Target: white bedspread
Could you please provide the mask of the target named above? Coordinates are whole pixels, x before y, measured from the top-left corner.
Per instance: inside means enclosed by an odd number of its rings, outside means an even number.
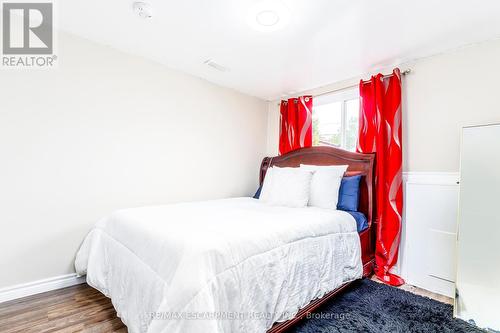
[[[198,333],[212,333],[265,332],[275,322],[292,318],[300,308],[317,298],[347,282],[362,277],[360,242],[354,219],[346,212],[309,207],[305,208],[290,208],[270,206],[251,198],[230,199],[120,210],[97,223],[87,236],[78,253],[75,264],[78,275],[87,274],[87,283],[110,297],[118,314],[131,332]]]

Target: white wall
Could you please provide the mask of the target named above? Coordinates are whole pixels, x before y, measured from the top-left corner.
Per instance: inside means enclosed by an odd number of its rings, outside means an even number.
[[[168,69],[160,65],[118,52],[76,37],[61,35],[59,41],[59,67],[51,70],[0,71],[0,155],[2,159],[0,167],[0,287],[8,286],[73,272],[74,255],[86,233],[98,219],[119,208],[183,201],[250,195],[257,187],[259,165],[266,148],[267,103],[259,100]]]
[[[460,138],[460,132],[462,127],[467,125],[500,122],[500,108],[498,102],[498,96],[500,72],[500,39],[475,45],[457,50],[453,52],[421,60],[409,65],[413,72],[405,80],[405,87],[404,92],[406,103],[405,107],[406,113],[405,126],[406,152],[405,163],[407,171],[437,171],[454,172],[459,170]]]

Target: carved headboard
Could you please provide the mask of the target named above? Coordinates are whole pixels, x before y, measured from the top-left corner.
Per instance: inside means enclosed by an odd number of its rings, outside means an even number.
[[[361,258],[363,265],[363,277],[371,276],[374,266],[375,258],[374,253],[375,251],[376,227],[373,223],[375,214],[375,202],[374,169],[375,154],[367,154],[355,153],[332,147],[321,146],[296,150],[281,156],[273,157],[267,157],[263,159],[260,170],[260,184],[262,184],[267,171],[270,166],[289,167],[297,167],[301,164],[322,165],[348,165],[347,175],[363,175],[360,186],[360,194],[359,211],[363,212],[368,220],[368,228],[359,233],[361,249]],[[299,311],[299,313],[291,320],[275,324],[267,333],[280,333],[284,332],[295,323],[305,316],[305,314],[313,311],[318,307],[336,294],[338,290],[334,290],[322,298],[318,299]]]
[[[318,147],[304,148],[290,152],[282,156],[270,157],[264,158],[261,165],[260,174],[260,184],[262,185],[267,170],[270,166],[287,167],[297,167],[301,164],[322,165],[348,165],[347,175],[362,175],[360,190],[360,194],[359,211],[363,212],[367,217],[369,226],[372,225],[374,214],[374,163],[375,155],[350,152],[338,148],[323,146]]]

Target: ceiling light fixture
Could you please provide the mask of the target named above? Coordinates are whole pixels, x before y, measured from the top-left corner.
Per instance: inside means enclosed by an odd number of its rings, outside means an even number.
[[[269,10],[264,10],[266,11],[259,12],[256,16],[256,20],[258,24],[268,27],[276,25],[279,21],[279,16],[276,12]]]
[[[258,31],[266,32],[275,31],[284,28],[288,24],[290,15],[287,7],[279,0],[262,0],[253,5],[248,11],[247,22],[249,26]]]

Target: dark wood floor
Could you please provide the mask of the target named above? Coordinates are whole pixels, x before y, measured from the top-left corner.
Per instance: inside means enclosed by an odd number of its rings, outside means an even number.
[[[85,284],[66,288],[0,304],[0,333],[12,333],[16,332],[31,333],[58,332],[58,333],[81,332],[103,333],[114,332],[126,333],[127,329],[116,315],[115,311],[109,299],[96,290]],[[452,303],[452,299],[411,286],[406,285],[401,288],[411,292],[435,299],[442,302]]]
[[[31,333],[58,332],[58,333],[83,332],[101,333],[106,332],[117,332],[126,333],[127,329],[118,317],[109,299],[96,290],[85,284],[66,288],[0,304],[0,333],[12,333],[16,332]]]

